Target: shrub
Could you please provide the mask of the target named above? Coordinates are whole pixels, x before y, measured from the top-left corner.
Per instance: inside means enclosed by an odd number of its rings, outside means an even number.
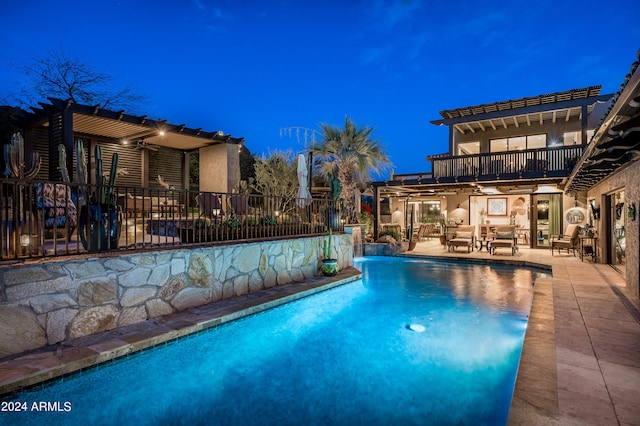
[[[363,224],[365,225],[364,232],[365,236],[372,234],[373,216],[370,212],[362,211],[359,216],[359,223]]]
[[[229,218],[225,219],[222,223],[223,225],[227,227],[234,228],[240,227],[242,223],[241,222],[238,218],[234,216],[230,216]]]

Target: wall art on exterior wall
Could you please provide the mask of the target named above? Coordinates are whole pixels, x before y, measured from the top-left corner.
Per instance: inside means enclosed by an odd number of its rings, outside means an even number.
[[[507,216],[507,198],[488,198],[487,201],[487,211],[488,216]]]

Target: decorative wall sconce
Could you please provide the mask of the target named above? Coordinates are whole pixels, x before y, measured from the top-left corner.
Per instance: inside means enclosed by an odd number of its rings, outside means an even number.
[[[38,235],[31,235],[27,233],[23,233],[19,235],[19,244],[21,249],[21,253],[25,255],[32,254],[36,254],[38,251]]]
[[[594,200],[591,200],[590,203],[591,210],[593,215],[593,217],[595,220],[599,220],[600,218],[600,207],[596,207],[595,202]]]
[[[628,217],[633,221],[637,220],[636,219],[636,205],[637,204],[633,203],[628,206]]]
[[[31,241],[30,236],[29,234],[20,234],[19,238],[19,242],[20,246],[24,248],[29,247]]]

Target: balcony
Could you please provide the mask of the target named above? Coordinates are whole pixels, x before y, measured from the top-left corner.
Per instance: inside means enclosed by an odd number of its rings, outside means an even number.
[[[454,156],[445,154],[427,157],[432,162],[433,178],[437,182],[467,182],[501,180],[522,179],[561,178],[568,176],[587,145],[566,146],[527,150],[493,153],[483,153],[470,155]]]

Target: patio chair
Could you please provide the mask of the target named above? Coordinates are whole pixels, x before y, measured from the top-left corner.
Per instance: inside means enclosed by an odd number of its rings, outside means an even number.
[[[54,232],[69,241],[77,226],[78,222],[78,215],[77,208],[72,198],[72,193],[71,188],[65,184],[42,183],[44,184],[36,184],[37,210],[41,225],[45,231],[45,237],[51,238]]]
[[[199,216],[210,219],[215,221],[224,214],[223,205],[221,201],[220,195],[213,193],[208,192],[206,193],[200,193],[196,198],[196,202],[198,206],[199,210]]]
[[[469,253],[473,250],[475,242],[475,226],[466,225],[457,227],[454,232],[453,238],[448,240],[448,251],[450,252],[452,249],[457,250],[457,247],[467,247]]]
[[[430,223],[424,223],[420,225],[417,236],[418,241],[422,241],[424,239],[428,239],[432,236],[434,228],[434,224]]]
[[[230,210],[234,213],[236,217],[240,217],[249,214],[249,209],[247,196],[244,194],[234,194],[229,197],[228,203]]]
[[[511,225],[506,226],[496,226],[495,233],[495,238],[490,241],[490,247],[489,249],[491,254],[495,254],[497,248],[510,248],[513,257],[518,249],[516,237],[515,232],[515,226]]]
[[[566,249],[568,254],[570,249],[571,251],[572,249],[574,257],[578,247],[579,237],[579,225],[575,224],[569,224],[564,234],[551,236],[550,246],[553,256],[554,252],[554,249],[557,249],[559,254],[562,249]]]

